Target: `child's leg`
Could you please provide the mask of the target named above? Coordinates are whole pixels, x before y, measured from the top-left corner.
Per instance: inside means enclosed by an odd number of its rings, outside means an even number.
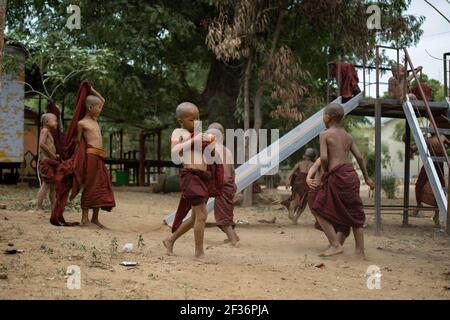
[[[363,228],[353,228],[353,230],[355,241],[355,254],[364,257],[364,233]]]
[[[82,208],[82,217],[81,224],[82,226],[86,226],[90,224],[90,222],[88,216],[89,209],[87,208]]]
[[[235,228],[232,228],[232,230],[237,241],[238,241],[239,243],[240,239],[235,230]]]
[[[195,212],[194,230],[195,244],[195,257],[200,258],[204,256],[203,242],[204,238],[204,232],[207,216],[207,212],[206,207],[204,203],[200,204],[202,205],[192,206],[192,211]]]
[[[43,201],[45,197],[45,196],[49,189],[49,185],[47,183],[43,182],[38,192],[37,197],[37,211],[43,211]]]
[[[107,228],[99,222],[99,212],[100,208],[93,208],[93,213],[91,221],[93,223],[99,227],[102,228]]]
[[[190,218],[182,222],[182,223],[177,230],[164,240],[163,239],[163,243],[167,250],[167,255],[172,255],[173,253],[173,248],[175,241],[192,228],[193,228],[195,219],[195,214],[193,210]]]
[[[298,223],[298,220],[305,209],[307,207],[300,208],[302,207],[298,207],[296,211],[296,213],[293,220],[293,223],[296,224]]]
[[[235,246],[236,246],[238,241],[237,236],[234,231],[231,225],[226,225],[228,226],[221,226],[221,230],[227,235],[228,239],[234,247]]]
[[[433,217],[434,224],[435,228],[439,228],[441,227],[439,219],[439,212],[440,211],[436,210]]]
[[[49,185],[49,198],[51,206],[51,211],[54,207],[54,206],[56,199],[55,185],[54,184],[50,184],[52,185]]]
[[[321,227],[328,239],[330,243],[330,248],[329,248],[320,255],[322,256],[330,256],[342,253],[343,249],[338,237],[332,224],[330,223],[319,215],[316,215],[316,218]]]
[[[345,237],[344,233],[341,232],[337,232],[337,236],[341,245],[343,245],[346,239],[346,235]]]

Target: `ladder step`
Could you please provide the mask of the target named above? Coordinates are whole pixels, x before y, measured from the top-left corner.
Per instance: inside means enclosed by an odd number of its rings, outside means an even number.
[[[433,128],[427,127],[421,127],[422,132],[427,133],[435,133],[435,130]],[[438,128],[439,133],[442,134],[446,135],[450,135],[450,129],[446,128]]]
[[[430,158],[431,158],[433,162],[445,162],[446,160],[446,158],[445,157],[437,156],[430,156]]]

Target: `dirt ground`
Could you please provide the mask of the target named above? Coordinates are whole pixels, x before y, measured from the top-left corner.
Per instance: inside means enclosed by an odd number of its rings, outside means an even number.
[[[206,260],[202,262],[193,261],[194,239],[191,231],[175,244],[175,256],[166,256],[161,242],[171,231],[161,223],[165,215],[177,206],[179,194],[153,194],[120,189],[115,190],[117,208],[111,213],[101,214],[101,221],[110,229],[102,230],[94,228],[59,228],[48,224],[49,212],[42,216],[28,210],[37,191],[33,189],[1,186],[0,201],[8,205],[8,209],[0,211],[0,299],[450,299],[450,244],[448,238],[435,233],[431,217],[410,218],[411,228],[401,228],[401,215],[383,214],[383,236],[374,236],[373,216],[368,215],[369,224],[365,233],[367,261],[355,260],[352,254],[355,241],[350,237],[346,242],[344,255],[321,259],[318,255],[327,243],[323,234],[313,228],[313,218],[307,208],[297,225],[292,225],[281,205],[262,205],[246,209],[238,207],[235,211],[235,219],[249,222],[236,227],[241,240],[240,247],[236,248],[224,243],[224,234],[211,223],[215,220],[210,216],[205,234]],[[81,272],[81,289],[68,290],[66,270],[71,265],[79,265]],[[371,264],[380,268],[381,276],[381,289],[368,289],[366,271]],[[70,212],[64,214],[69,221],[80,220],[80,213]],[[123,244],[133,242],[135,249],[129,253],[122,252]],[[139,262],[137,267],[126,267],[119,265],[123,260]],[[2,252],[9,248],[22,249],[22,253],[7,255]],[[275,217],[277,222],[270,224],[257,222],[262,219],[270,220]]]

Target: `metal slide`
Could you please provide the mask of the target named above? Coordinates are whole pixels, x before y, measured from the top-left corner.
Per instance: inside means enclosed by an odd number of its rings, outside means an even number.
[[[409,97],[403,104],[404,112],[412,133],[428,178],[440,212],[439,219],[442,225],[445,224],[447,213],[447,200],[444,189],[441,184],[435,167],[433,163],[434,157],[431,156],[420,126],[415,113]]]
[[[257,180],[262,176],[277,168],[280,163],[313,139],[326,128],[323,123],[323,108],[316,113],[266,148],[236,169],[236,178],[237,192],[241,191]],[[364,94],[360,93],[344,104],[344,113],[347,114],[357,107]],[[175,216],[175,211],[166,216],[164,221],[167,225],[171,226]],[[207,203],[207,210],[209,214],[214,209],[214,198],[210,198]],[[340,97],[332,102],[341,103]]]

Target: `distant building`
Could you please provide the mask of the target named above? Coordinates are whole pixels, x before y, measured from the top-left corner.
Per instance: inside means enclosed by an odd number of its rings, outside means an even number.
[[[392,169],[388,168],[389,169],[382,168],[382,175],[387,175],[392,174],[397,178],[402,180],[404,177],[405,149],[405,145],[403,141],[398,141],[394,136],[396,126],[404,126],[405,120],[401,119],[382,118],[381,131],[381,135],[382,145],[388,149],[388,153],[391,158],[390,165]],[[419,155],[415,154],[410,160],[410,175],[411,181],[414,181],[417,177],[421,167],[422,163]],[[375,130],[374,126],[370,125],[369,126],[361,128],[365,137],[366,137],[370,148],[374,149],[375,145],[374,139],[375,135]]]

